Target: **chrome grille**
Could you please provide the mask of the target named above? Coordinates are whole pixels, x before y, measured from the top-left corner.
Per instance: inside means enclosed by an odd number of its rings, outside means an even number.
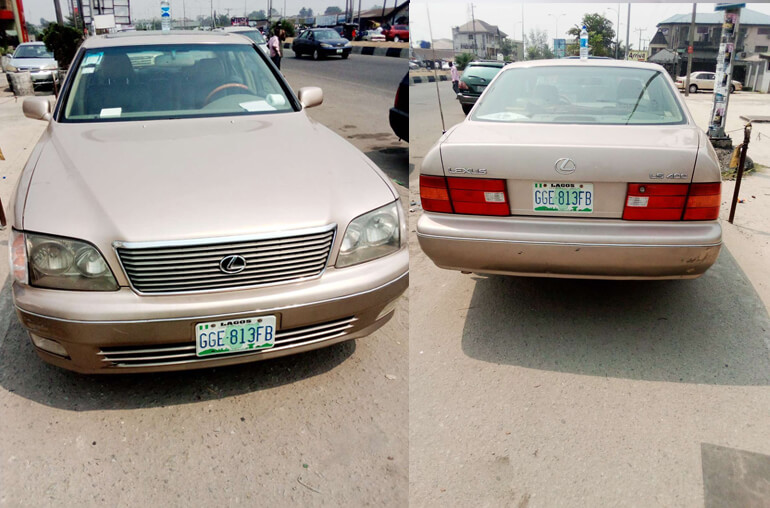
[[[287,282],[315,277],[321,274],[327,263],[333,242],[336,229],[333,225],[324,228],[280,237],[227,239],[218,241],[212,240],[192,243],[142,244],[116,244],[116,251],[125,272],[133,288],[140,293],[174,293],[239,288]],[[233,274],[224,273],[220,268],[220,260],[229,255],[241,255],[246,261],[246,267],[241,272]]]
[[[351,317],[334,321],[276,332],[275,347],[268,349],[203,357],[197,357],[195,342],[158,345],[103,347],[98,354],[102,357],[102,361],[110,363],[112,367],[122,368],[133,367],[148,367],[203,362],[233,357],[260,355],[271,351],[282,350],[332,339],[347,335],[354,326],[358,318]]]

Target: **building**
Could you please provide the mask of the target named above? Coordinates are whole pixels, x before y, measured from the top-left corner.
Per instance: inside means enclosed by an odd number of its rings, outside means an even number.
[[[358,12],[356,9],[352,14],[352,22],[360,22],[360,29],[363,30],[377,27],[382,25],[409,24],[409,7],[410,1],[408,0],[398,5],[382,8],[382,7]],[[385,2],[386,5],[391,2]]]
[[[478,58],[489,59],[496,59],[498,53],[501,53],[501,46],[502,40],[508,36],[495,25],[491,25],[481,20],[476,19],[458,27],[453,27],[452,31],[453,43],[453,48],[455,53],[474,53]]]
[[[26,29],[23,5],[21,0],[0,0],[0,46],[15,46],[20,42],[27,42],[30,40],[28,35]]]
[[[734,62],[733,78],[744,83],[747,76],[747,59],[753,55],[767,52],[770,45],[770,16],[745,8],[741,10]],[[722,24],[724,20],[724,13],[719,11],[708,13],[696,13],[695,30],[692,60],[692,71],[715,71],[721,36]],[[682,76],[686,71],[689,28],[691,21],[691,13],[675,15],[657,24],[658,32],[649,45],[655,45],[656,53],[665,47],[677,53],[679,57],[676,75]],[[662,38],[666,46],[662,46]]]

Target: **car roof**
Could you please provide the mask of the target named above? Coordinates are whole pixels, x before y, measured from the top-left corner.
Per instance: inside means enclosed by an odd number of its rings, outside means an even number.
[[[577,59],[572,59],[564,58],[562,59],[538,60],[530,60],[511,63],[506,65],[505,69],[514,68],[545,67],[578,67],[582,66],[599,67],[610,67],[633,68],[660,71],[666,71],[663,67],[658,64],[645,62],[631,61],[608,59],[592,59],[588,61],[584,61]]]
[[[215,31],[172,31],[143,31],[114,33],[89,37],[83,42],[82,46],[87,49],[94,48],[150,45],[177,44],[242,44],[249,45],[253,43],[233,32]]]
[[[17,48],[18,47],[23,46],[34,46],[45,45],[45,43],[41,41],[35,41],[31,42],[26,42],[18,44]]]
[[[474,65],[475,66],[501,67],[501,68],[505,66],[505,62],[495,61],[473,61],[468,63],[468,66]]]
[[[258,28],[254,27],[246,26],[228,26],[226,27],[222,27],[220,30],[224,32],[228,32],[235,33],[245,31],[259,31]]]

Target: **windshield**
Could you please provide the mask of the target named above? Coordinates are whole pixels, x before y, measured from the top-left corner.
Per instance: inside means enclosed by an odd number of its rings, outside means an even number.
[[[238,44],[168,44],[92,49],[86,51],[75,72],[71,88],[67,94],[63,107],[63,121],[95,121],[136,120],[285,112],[295,110],[282,86],[253,46]]]
[[[325,30],[315,31],[314,34],[316,40],[336,40],[341,39],[340,35],[334,30]]]
[[[239,30],[232,33],[234,33],[245,36],[249,38],[258,44],[263,44],[266,42],[262,34],[257,30]]]
[[[503,71],[487,89],[474,111],[472,120],[520,123],[628,124],[636,125],[649,124],[676,124],[685,123],[685,116],[664,75],[659,71],[635,68],[582,66],[516,68]]]
[[[54,57],[53,53],[47,50],[45,45],[20,45],[16,50],[13,56],[15,58],[40,58],[53,59]]]

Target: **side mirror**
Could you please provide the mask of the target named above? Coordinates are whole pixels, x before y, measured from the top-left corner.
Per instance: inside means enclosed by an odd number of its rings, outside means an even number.
[[[29,97],[24,99],[22,107],[25,116],[32,119],[47,121],[51,119],[51,106],[48,98],[38,97]]]
[[[298,94],[298,98],[305,109],[317,106],[322,104],[323,100],[323,92],[321,88],[317,87],[304,87],[299,89]]]

